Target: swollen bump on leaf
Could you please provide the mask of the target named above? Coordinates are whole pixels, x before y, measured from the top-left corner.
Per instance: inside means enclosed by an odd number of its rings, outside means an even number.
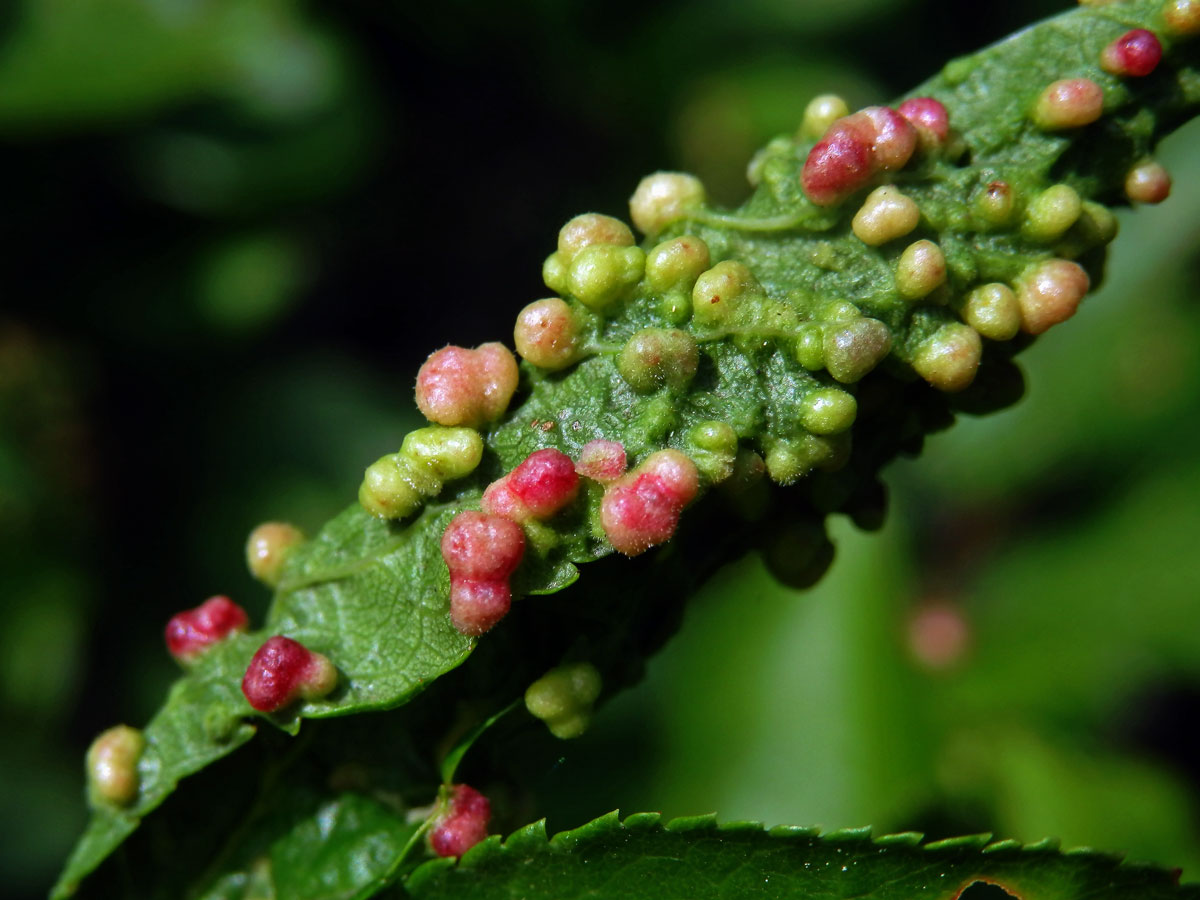
[[[921,240],[908,245],[901,254],[897,264],[895,279],[897,289],[901,297],[907,300],[915,300],[924,298],[945,282],[947,273],[946,262],[943,252],[937,244],[928,240]]]
[[[291,549],[304,541],[305,536],[299,529],[289,523],[279,522],[266,522],[256,527],[248,537],[245,551],[248,568],[255,578],[272,587],[276,585],[286,558]]]
[[[210,598],[195,608],[178,613],[170,619],[165,628],[165,640],[169,651],[176,660],[185,663],[190,663],[211,646],[232,634],[246,631],[250,621],[244,609],[224,595]]]
[[[963,390],[973,381],[982,357],[982,344],[979,333],[968,324],[952,323],[944,326],[919,346],[913,360],[913,369],[933,387],[946,392],[955,392]]]
[[[1016,294],[1021,314],[1021,327],[1025,332],[1036,335],[1072,317],[1090,285],[1088,275],[1077,263],[1060,259],[1052,259],[1034,265],[1025,271],[1016,282]]]
[[[670,539],[676,529],[682,511],[696,495],[699,485],[699,474],[695,465],[686,455],[674,450],[663,450],[652,454],[637,468],[608,487],[601,503],[601,522],[605,533],[616,550],[628,556],[635,556]]]
[[[448,785],[428,835],[428,844],[433,853],[440,857],[458,857],[487,837],[487,830],[491,814],[490,803],[484,795],[466,784]]]
[[[525,705],[530,714],[544,721],[553,735],[561,739],[569,739],[581,736],[590,722],[593,705],[601,692],[602,682],[599,671],[589,662],[580,662],[561,666],[551,670],[530,685],[524,696]]]
[[[695,376],[699,363],[699,348],[689,332],[673,329],[647,328],[634,334],[626,343],[617,358],[617,368],[625,382],[637,393],[650,393],[664,387],[675,390],[685,389]]]
[[[1152,73],[1161,61],[1163,49],[1161,44],[1153,32],[1146,29],[1132,29],[1105,47],[1101,54],[1101,67],[1112,75],[1134,77],[1144,77]]]
[[[432,354],[419,369],[416,386],[416,401],[419,409],[430,421],[446,426],[464,426],[477,428],[500,417],[507,409],[518,382],[518,369],[512,353],[500,343],[484,343],[473,350],[455,346],[448,346]]]
[[[446,529],[441,540],[441,552],[450,574],[450,614],[452,623],[463,634],[478,636],[490,630],[507,614],[511,606],[512,596],[509,579],[523,558],[525,550],[525,536],[520,526],[506,517],[473,511],[465,511],[455,516]]]
[[[607,484],[621,477],[626,471],[627,461],[625,448],[620,442],[598,439],[585,444],[581,449],[576,465],[576,470],[578,474],[603,484]]]
[[[650,237],[657,235],[666,225],[702,207],[707,199],[705,188],[699,179],[690,174],[673,172],[657,172],[642,179],[630,200],[631,220],[640,231]]]
[[[578,492],[579,482],[574,462],[559,450],[550,448],[533,452],[512,471],[493,483],[485,490],[482,502],[483,513],[502,516],[516,522],[524,522],[533,519],[542,520],[550,518],[574,500]]]
[[[1089,78],[1071,78],[1056,81],[1046,87],[1036,101],[1032,113],[1033,123],[1045,130],[1052,131],[1079,128],[1096,121],[1103,114],[1104,96],[1102,88]]]
[[[308,700],[320,699],[332,692],[338,681],[338,673],[331,661],[322,654],[310,650],[299,642],[281,635],[277,635],[268,639],[255,653],[248,666],[242,681],[242,692],[251,706],[261,712],[276,712],[301,699]]]
[[[527,305],[519,314],[514,329],[514,342],[518,354],[533,365],[552,371],[561,370],[574,362],[578,354],[579,328],[568,304],[559,298],[547,298]]]
[[[1147,160],[1138,163],[1130,169],[1125,178],[1124,190],[1127,197],[1132,203],[1155,204],[1160,203],[1169,197],[1172,186],[1172,179],[1165,167],[1153,160]]]
[[[144,735],[140,730],[124,725],[119,725],[106,730],[93,741],[86,754],[86,767],[89,796],[94,806],[107,805],[121,807],[131,805],[138,795],[140,782],[138,764],[146,745]]]
[[[850,111],[844,99],[834,94],[823,94],[815,97],[806,105],[800,129],[800,139],[815,140],[821,138],[835,121],[848,115]]]

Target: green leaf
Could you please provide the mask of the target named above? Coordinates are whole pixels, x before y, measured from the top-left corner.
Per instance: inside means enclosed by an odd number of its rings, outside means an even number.
[[[477,654],[456,686],[475,719],[518,698],[530,680],[568,655],[592,661],[603,671],[608,690],[637,679],[644,658],[674,629],[683,595],[722,562],[807,522],[807,531],[775,558],[813,563],[798,577],[811,582],[828,558],[822,519],[839,510],[864,521],[878,514],[878,470],[898,454],[918,450],[924,435],[950,424],[956,412],[994,410],[1019,396],[1020,377],[1009,360],[1028,340],[990,343],[974,385],[953,397],[930,388],[913,371],[921,349],[945,326],[957,327],[965,290],[984,281],[1011,281],[1028,265],[1057,255],[1079,259],[1097,281],[1107,236],[1080,224],[1052,246],[1029,239],[1018,227],[980,227],[969,206],[984,185],[1003,177],[1027,198],[1054,183],[1067,183],[1083,197],[1112,202],[1129,166],[1200,103],[1197,42],[1170,44],[1158,74],[1138,82],[1117,80],[1098,69],[1099,50],[1130,25],[1155,26],[1159,2],[1142,0],[1114,7],[1076,9],[947,68],[918,92],[942,99],[964,141],[964,155],[930,155],[895,178],[921,207],[923,225],[914,235],[938,239],[950,269],[946,288],[917,303],[902,299],[895,280],[902,242],[871,248],[852,234],[848,223],[858,203],[819,208],[802,195],[799,175],[812,144],[774,140],[755,164],[760,189],[740,211],[701,209],[671,225],[661,238],[688,232],[705,240],[714,258],[747,265],[761,284],[731,321],[681,321],[678,299],[641,281],[611,315],[599,316],[566,292],[581,323],[585,359],[563,374],[522,367],[522,400],[488,433],[484,462],[473,475],[453,484],[408,523],[384,523],[354,505],[291,555],[263,631],[238,638],[203,657],[176,687],[148,730],[140,796],[130,810],[100,810],[55,891],[64,897],[187,776],[230,752],[254,733],[238,684],[254,648],[269,634],[283,633],[330,657],[342,676],[335,693],[268,718],[294,735],[304,720],[402,707]],[[578,567],[613,554],[599,523],[600,488],[592,484],[575,507],[528,534],[530,548],[512,586],[522,600],[507,621],[480,642],[457,633],[447,617],[449,578],[439,550],[442,531],[457,511],[478,506],[484,486],[536,450],[553,446],[573,457],[592,438],[620,439],[634,464],[663,446],[698,455],[689,435],[693,426],[715,418],[733,427],[745,454],[760,453],[777,481],[768,513],[709,498],[689,511],[675,541],[636,562],[602,563],[577,585]],[[644,327],[686,327],[700,349],[695,381],[641,393],[626,382],[615,362],[624,342]],[[1058,77],[1092,76],[1105,90],[1105,117],[1086,129],[1049,134],[1032,127],[1027,114],[1042,86]],[[797,349],[804,329],[821,328],[825,344],[841,348],[840,329],[865,317],[890,341],[890,354],[868,373],[857,359],[807,369]],[[851,441],[805,430],[805,402],[828,388],[855,395],[858,412]],[[451,729],[445,713],[421,724],[430,747]]]
[[[1080,850],[1060,853],[1051,841],[1024,846],[1014,841],[991,842],[988,834],[921,844],[921,835],[910,833],[871,838],[869,829],[852,829],[819,835],[815,829],[779,827],[766,831],[754,822],[718,825],[713,817],[674,820],[663,825],[657,814],[632,815],[621,822],[616,812],[548,840],[541,821],[511,835],[503,844],[495,837],[469,851],[456,866],[452,861],[432,861],[415,870],[405,885],[409,895],[420,900],[469,896],[481,900],[531,900],[605,896],[664,900],[733,900],[740,898],[859,898],[866,900],[909,900],[914,897],[950,900],[976,881],[997,885],[1019,900],[1122,900],[1134,896],[1144,900],[1200,896],[1200,888],[1177,886],[1175,875],[1165,870],[1121,863],[1119,858]]]

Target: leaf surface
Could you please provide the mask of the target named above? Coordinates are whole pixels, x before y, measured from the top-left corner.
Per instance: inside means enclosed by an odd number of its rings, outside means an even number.
[[[739,900],[743,898],[860,898],[864,900],[951,900],[976,881],[997,885],[1019,900],[1123,900],[1130,897],[1151,900],[1200,896],[1196,886],[1178,886],[1173,872],[1123,863],[1118,858],[1086,851],[1060,852],[1052,841],[1023,846],[1015,841],[991,842],[988,834],[923,844],[914,832],[871,839],[869,829],[852,829],[820,835],[815,829],[781,827],[766,831],[754,822],[719,825],[711,816],[662,822],[657,814],[639,814],[621,820],[613,813],[548,840],[542,823],[536,823],[510,836],[503,844],[495,837],[469,851],[460,862],[432,861],[415,870],[405,886],[411,896],[422,900],[469,896],[481,900],[560,900],[603,896],[653,900]]]

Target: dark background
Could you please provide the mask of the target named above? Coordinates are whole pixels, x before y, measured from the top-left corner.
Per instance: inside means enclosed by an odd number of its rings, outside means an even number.
[[[931,75],[951,56],[978,48],[1067,3],[888,0],[769,0],[580,4],[552,0],[304,3],[285,0],[15,0],[0,7],[0,868],[13,895],[41,895],[83,824],[81,755],[94,734],[116,721],[145,722],[174,674],[160,639],[168,615],[227,592],[260,617],[269,597],[243,570],[241,541],[259,520],[288,518],[311,530],[352,499],[364,465],[395,447],[413,424],[411,380],[424,355],[445,343],[508,339],[515,310],[545,293],[539,270],[562,222],[584,209],[620,215],[639,176],[662,167],[700,173],[717,201],[740,201],[748,156],[772,135],[793,130],[809,97],[833,89],[856,105],[883,101]],[[618,806],[794,822],[1001,833],[1031,840],[1047,835],[1197,868],[1197,748],[1188,727],[1200,710],[1197,418],[1200,396],[1196,279],[1200,226],[1196,129],[1163,149],[1178,186],[1167,205],[1125,217],[1107,289],[1029,355],[1030,396],[1019,408],[935,439],[923,461],[895,467],[893,516],[883,535],[863,537],[838,524],[839,560],[826,584],[804,597],[776,586],[749,560],[717,579],[642,688],[615,703],[554,774],[588,817]],[[948,622],[944,660],[911,636],[937,633]]]

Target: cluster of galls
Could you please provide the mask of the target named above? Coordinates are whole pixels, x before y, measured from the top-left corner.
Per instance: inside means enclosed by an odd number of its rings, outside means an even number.
[[[508,613],[512,602],[511,578],[525,555],[526,541],[522,525],[553,518],[577,498],[580,474],[606,485],[601,506],[601,526],[616,550],[634,556],[671,538],[681,513],[697,492],[699,476],[695,463],[678,451],[666,450],[651,454],[635,471],[625,475],[625,449],[615,441],[596,441],[582,447],[578,464],[553,447],[535,452],[484,491],[481,511],[467,510],[456,515],[444,531],[440,548],[450,576],[450,617],[457,630],[477,637],[491,629]]]
[[[1010,284],[984,283],[958,297],[947,296],[947,262],[938,244],[921,239],[906,246],[895,261],[895,292],[906,302],[951,303],[963,322],[945,325],[911,352],[910,364],[927,382],[944,391],[960,391],[972,382],[982,356],[981,336],[1002,342],[1022,331],[1036,335],[1072,316],[1089,288],[1088,274],[1071,258],[1116,236],[1116,219],[1102,205],[1083,201],[1071,186],[1059,183],[1024,198],[1010,182],[995,179],[975,196],[970,210],[980,230],[1014,228],[1026,241],[1051,248],[1058,256],[1035,261]],[[800,133],[820,137],[808,155],[800,175],[803,192],[816,206],[836,206],[923,155],[958,152],[947,109],[935,98],[912,98],[895,109],[872,107],[850,115],[839,98],[823,96],[810,103]],[[851,231],[865,245],[879,247],[909,235],[923,220],[919,204],[895,184],[883,183],[871,190],[851,217]],[[1089,77],[1055,81],[1040,92],[1030,110],[1030,121],[1047,132],[1064,132],[1091,124],[1104,113],[1104,90]],[[1141,78],[1153,73],[1164,52],[1155,33],[1137,28],[1112,41],[1100,55],[1100,68],[1117,77]],[[1131,168],[1123,184],[1129,200],[1140,203],[1158,203],[1170,194],[1170,177],[1159,163],[1146,159]],[[806,366],[815,367],[817,342],[838,344],[806,327],[797,355]],[[1164,7],[1164,19],[1182,36],[1194,4],[1175,2]],[[874,342],[871,365],[888,352],[889,337],[876,325]],[[835,353],[828,370],[840,381],[852,380]],[[869,319],[856,327],[872,329]]]
[[[242,683],[242,692],[253,709],[272,713],[299,699],[314,699],[328,695],[338,683],[337,670],[326,657],[285,636],[274,636],[261,645],[248,665]],[[102,733],[92,744],[85,758],[89,795],[95,805],[128,806],[136,800],[140,791],[139,764],[148,744],[142,731],[121,724]],[[171,617],[163,632],[168,652],[181,664],[188,668],[224,641],[248,631],[249,617],[245,610],[227,596],[219,595]],[[291,524],[270,521],[254,529],[246,543],[246,558],[251,574],[272,587],[278,583],[290,551],[304,540],[303,534]]]
[[[243,677],[242,690],[251,707],[261,712],[275,712],[300,699],[317,699],[328,695],[338,683],[337,669],[328,658],[285,636],[276,635],[264,642],[253,655]],[[244,609],[225,596],[215,596],[195,608],[177,613],[167,624],[165,634],[168,650],[181,664],[190,665],[213,647],[248,628],[249,618]],[[272,587],[278,584],[283,566],[291,550],[304,540],[303,533],[287,523],[269,522],[254,529],[247,543],[247,558],[251,573]]]

